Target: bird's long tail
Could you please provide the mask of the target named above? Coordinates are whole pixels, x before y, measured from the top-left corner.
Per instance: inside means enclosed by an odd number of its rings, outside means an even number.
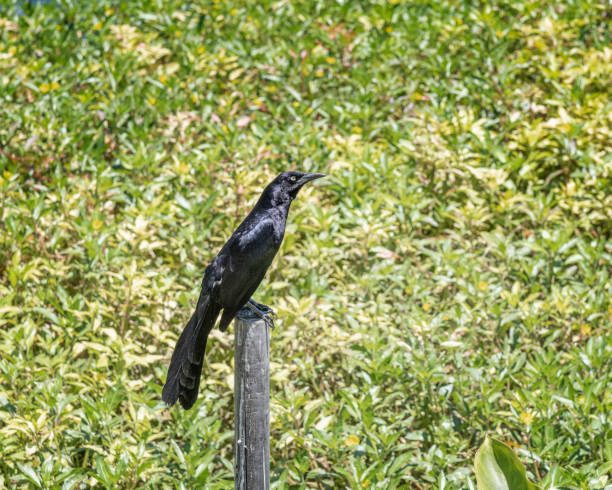
[[[220,311],[219,307],[211,301],[209,296],[203,292],[199,299],[197,308],[178,339],[169,367],[166,381],[162,393],[162,398],[170,407],[178,400],[184,409],[190,409],[197,399],[207,338],[215,323]]]

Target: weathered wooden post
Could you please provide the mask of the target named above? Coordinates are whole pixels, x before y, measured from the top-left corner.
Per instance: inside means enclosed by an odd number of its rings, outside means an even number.
[[[264,320],[250,315],[243,310],[235,319],[235,329],[234,363],[235,371],[234,383],[235,399],[235,449],[234,472],[236,490],[266,490],[270,489],[269,464],[270,447],[269,442],[269,401],[270,397],[269,368],[269,355],[270,331]]]

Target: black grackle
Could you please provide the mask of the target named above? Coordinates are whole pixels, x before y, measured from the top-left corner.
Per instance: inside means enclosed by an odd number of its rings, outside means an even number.
[[[307,173],[292,171],[280,174],[266,187],[254,208],[235,231],[216,257],[206,268],[196,309],[179,338],[172,356],[165,385],[162,392],[162,398],[170,406],[178,400],[184,409],[191,409],[197,398],[207,338],[223,309],[219,327],[223,332],[242,308],[247,307],[272,327],[271,309],[252,300],[251,296],[258,287],[278,250],[283,238],[290,205],[304,184],[326,175],[317,173]]]

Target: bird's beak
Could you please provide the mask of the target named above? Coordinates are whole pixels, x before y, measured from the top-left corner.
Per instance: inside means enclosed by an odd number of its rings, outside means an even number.
[[[307,173],[300,178],[300,184],[303,185],[310,181],[324,177],[326,177],[326,174],[318,173]]]

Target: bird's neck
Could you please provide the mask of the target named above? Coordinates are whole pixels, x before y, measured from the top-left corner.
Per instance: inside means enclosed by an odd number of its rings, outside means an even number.
[[[294,197],[278,189],[267,189],[260,198],[257,207],[261,207],[264,209],[274,208],[283,212],[286,217]]]

